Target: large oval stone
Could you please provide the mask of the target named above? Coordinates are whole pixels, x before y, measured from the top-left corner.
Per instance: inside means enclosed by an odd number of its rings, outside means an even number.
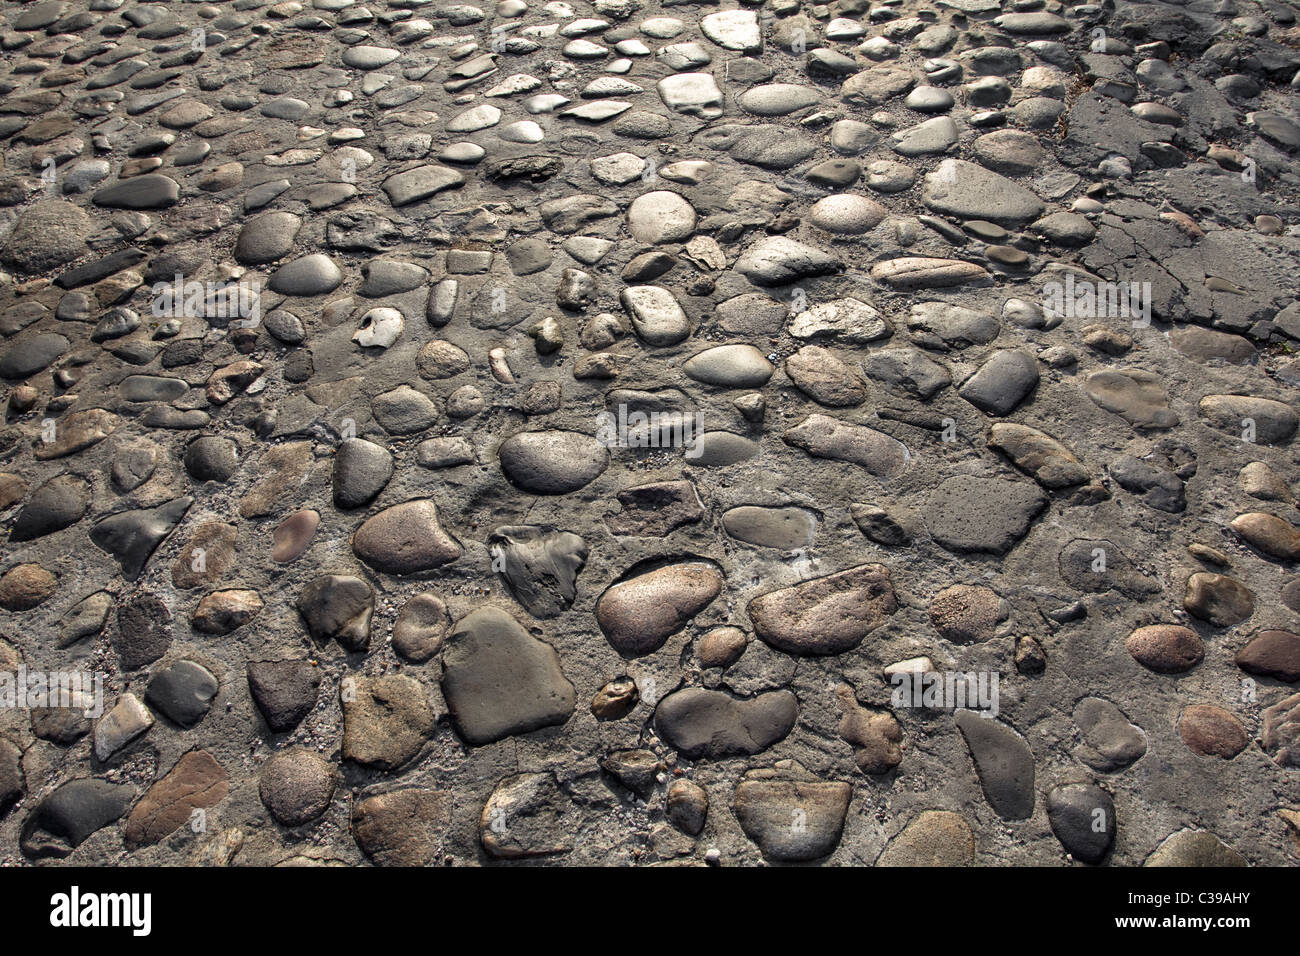
[[[505,440],[497,452],[504,474],[517,487],[535,494],[555,495],[571,493],[587,485],[602,473],[608,465],[608,451],[596,438],[573,431],[550,430],[546,431],[519,433]]]
[[[1126,640],[1126,648],[1134,659],[1147,668],[1158,673],[1182,673],[1199,664],[1204,656],[1204,648],[1200,637],[1190,629],[1179,625],[1159,624],[1141,627],[1133,631]]]

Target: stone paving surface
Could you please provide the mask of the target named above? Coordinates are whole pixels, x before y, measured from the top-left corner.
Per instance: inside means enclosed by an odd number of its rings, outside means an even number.
[[[0,864],[397,865],[552,864],[1295,865],[1300,845],[1300,517],[1296,504],[1300,230],[1300,24],[1285,0],[1060,5],[1052,0],[597,1],[0,1],[0,792]]]

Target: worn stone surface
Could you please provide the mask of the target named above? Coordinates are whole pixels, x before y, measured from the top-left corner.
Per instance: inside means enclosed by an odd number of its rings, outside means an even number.
[[[789,734],[797,717],[798,705],[795,696],[786,690],[759,695],[749,700],[737,699],[725,692],[695,688],[687,688],[666,696],[655,711],[655,724],[661,735],[685,756],[718,758],[737,755],[759,753]]]
[[[626,656],[640,656],[658,649],[670,636],[678,631],[715,598],[723,587],[724,580],[716,566],[708,562],[690,562],[670,565],[634,575],[614,584],[599,597],[595,609],[596,620],[613,648]]]
[[[797,655],[829,655],[842,653],[858,646],[870,632],[885,622],[898,606],[888,568],[882,565],[863,565],[790,587],[764,594],[750,601],[747,612],[758,636],[774,648]]]
[[[1027,0],[684,4],[669,0],[123,3],[118,0],[0,0],[0,536],[0,673],[83,671],[102,682],[103,708],[0,709],[0,865],[66,857],[72,865],[758,865],[762,863],[1064,865],[1233,860],[1271,866],[1296,862],[1282,803],[1296,771],[1300,530],[1295,443],[1300,420],[1296,14],[1287,4],[1048,4]],[[159,789],[186,754],[202,751],[230,776],[208,827],[127,843],[125,819],[147,792],[178,819],[187,799]],[[895,703],[891,679],[913,670],[999,677],[998,714],[950,719],[955,702]],[[844,814],[787,801],[794,784],[863,791]],[[731,805],[747,774],[779,763],[769,795]],[[808,828],[780,834],[780,813],[803,808]],[[1104,829],[1080,824],[1110,798]]]
[[[470,745],[481,745],[510,736],[565,723],[575,708],[575,687],[565,676],[558,656],[551,646],[531,636],[513,617],[498,608],[486,607],[461,620],[448,638],[443,655],[442,690],[458,732]]]
[[[157,843],[189,821],[196,810],[207,810],[219,804],[229,791],[229,776],[212,755],[201,749],[184,754],[172,769],[148,790],[133,809],[123,828],[124,839],[128,846],[141,846]]]
[[[777,862],[805,862],[825,857],[835,850],[840,841],[852,791],[849,783],[821,781],[797,765],[790,766],[779,763],[774,769],[749,771],[737,786],[732,802],[732,811],[747,836],[756,843],[765,859]]]

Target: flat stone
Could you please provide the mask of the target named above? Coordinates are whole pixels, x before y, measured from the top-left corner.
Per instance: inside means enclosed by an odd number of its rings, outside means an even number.
[[[991,589],[983,586],[962,584],[949,587],[937,593],[930,603],[929,616],[931,623],[944,639],[961,644],[967,644],[988,640],[995,636],[999,624],[1010,616],[1010,605]]]
[[[44,273],[76,260],[90,251],[85,241],[92,231],[93,225],[89,216],[75,204],[58,200],[44,200],[36,203],[26,209],[16,221],[0,249],[0,263],[28,274]]]
[[[1220,395],[1208,395],[1200,401],[1198,408],[1200,415],[1208,420],[1213,427],[1226,432],[1236,434],[1248,440],[1269,444],[1279,444],[1289,442],[1300,423],[1300,416],[1289,406],[1281,402],[1250,396]]]
[[[74,475],[66,474],[56,476],[38,486],[15,516],[10,526],[9,541],[13,543],[29,541],[54,533],[77,523],[86,513],[91,501],[91,487],[86,481]]]
[[[935,172],[926,175],[922,192],[922,203],[931,210],[961,219],[980,219],[1004,225],[1022,224],[1038,218],[1044,210],[1044,203],[1035,194],[993,171],[961,160],[944,159]]]
[[[859,529],[869,539],[879,544],[891,547],[909,543],[913,537],[909,526],[912,522],[907,518],[901,519],[878,505],[853,503],[850,507],[850,513]]]
[[[1288,502],[1292,501],[1292,495],[1286,479],[1264,462],[1257,461],[1246,464],[1239,473],[1239,478],[1242,489],[1246,494],[1262,500]]]
[[[774,862],[792,863],[816,860],[830,855],[839,844],[852,793],[848,783],[822,781],[795,764],[783,762],[770,770],[749,770],[738,785],[732,803],[732,810],[746,835],[757,844],[764,859]]]
[[[357,508],[369,503],[381,492],[393,475],[394,467],[392,455],[387,449],[363,439],[351,438],[341,443],[336,451],[332,472],[333,500],[338,508]]]
[[[975,859],[975,840],[969,824],[963,816],[952,811],[926,810],[920,814],[889,842],[875,863],[877,867],[971,867]]]
[[[496,607],[483,607],[460,620],[444,645],[442,689],[458,734],[473,747],[510,737],[565,723],[575,710],[575,689],[561,669],[559,657],[550,645],[531,636],[513,617]]]
[[[671,747],[688,759],[715,759],[759,753],[788,736],[795,724],[799,708],[794,694],[786,690],[761,693],[749,700],[737,698],[723,691],[688,686],[665,696],[659,703],[654,716],[656,730]]]
[[[800,339],[824,337],[848,344],[859,344],[878,340],[890,335],[892,330],[884,317],[873,305],[854,298],[843,298],[815,304],[805,311],[797,313],[789,322],[788,329],[791,336]]]
[[[630,205],[628,211],[628,224],[631,235],[640,242],[654,244],[683,241],[692,235],[696,226],[696,212],[688,201],[677,193],[665,190],[656,190],[638,196]]]
[[[1003,820],[1018,820],[1028,818],[1033,812],[1035,796],[1034,785],[1035,770],[1033,754],[1023,737],[1012,728],[994,718],[985,717],[968,710],[961,710],[955,716],[955,721],[969,749],[982,790],[991,807]]]
[[[772,647],[790,654],[816,656],[840,654],[857,647],[869,633],[887,621],[899,609],[888,569],[881,564],[866,564],[761,595],[750,601],[747,610],[757,636]]]
[[[576,597],[576,579],[587,559],[588,549],[582,538],[575,534],[538,526],[523,525],[499,527],[489,536],[488,545],[494,559],[494,566],[503,577],[512,596],[536,618],[545,619],[556,617],[571,607]]]
[[[424,788],[407,787],[357,800],[353,806],[351,821],[352,834],[363,853],[377,866],[410,867],[427,867],[443,862],[442,841],[452,817],[452,800],[449,793]]]
[[[1034,172],[1046,159],[1046,153],[1034,134],[1021,130],[996,130],[977,137],[973,144],[973,152],[977,160],[986,167],[1004,176],[1023,176]]]
[[[739,506],[725,511],[721,517],[723,526],[729,536],[751,544],[783,550],[795,550],[809,546],[812,542],[817,522],[813,513],[805,509],[794,507]]]
[[[343,282],[343,273],[336,263],[326,255],[317,253],[294,260],[280,267],[269,277],[268,286],[271,290],[285,295],[307,297],[322,295],[332,291]]]
[[[400,51],[382,47],[363,44],[349,47],[344,50],[341,58],[344,65],[362,70],[373,70],[381,68],[397,60],[401,56]]]
[[[272,732],[283,733],[291,730],[300,724],[314,708],[317,702],[322,677],[320,669],[310,661],[301,659],[288,659],[275,661],[250,661],[247,665],[247,677],[250,695]]]
[[[820,414],[813,414],[783,434],[783,439],[787,444],[803,449],[814,457],[848,462],[859,465],[873,475],[882,478],[896,477],[906,469],[910,454],[905,446],[892,437],[865,426],[855,425]]]
[[[1159,844],[1142,865],[1147,867],[1236,867],[1248,865],[1248,861],[1239,853],[1226,845],[1214,834],[1204,831],[1182,830],[1171,835]]]
[[[305,509],[292,514],[277,526],[273,534],[272,560],[278,563],[290,563],[305,552],[310,545],[320,521],[319,513],[310,509]]]
[[[755,284],[761,286],[787,285],[801,279],[834,274],[843,270],[843,262],[836,257],[806,244],[779,236],[762,239],[745,250],[734,265],[735,270]]]
[[[1145,733],[1131,722],[1112,702],[1099,697],[1085,697],[1074,706],[1073,718],[1084,738],[1074,752],[1077,757],[1093,769],[1102,772],[1114,772],[1130,765],[1147,753],[1147,741]]]
[[[253,620],[263,610],[264,604],[257,591],[246,589],[226,589],[212,592],[203,598],[196,609],[191,623],[194,629],[202,633],[217,635],[229,634]]]
[[[1300,561],[1300,529],[1284,519],[1268,513],[1252,512],[1234,518],[1230,526],[1235,533],[1249,544],[1270,557],[1282,561]]]
[[[898,766],[902,760],[902,728],[892,712],[884,708],[864,706],[859,702],[851,685],[843,682],[834,689],[842,714],[838,727],[839,736],[853,748],[854,761],[860,771],[870,775],[884,774]]]
[[[1280,629],[1264,629],[1236,654],[1235,661],[1238,667],[1253,675],[1272,678],[1289,683],[1300,681],[1300,635]]]
[[[333,765],[320,755],[303,747],[293,747],[275,753],[263,766],[259,775],[259,798],[277,822],[288,827],[300,826],[321,817],[330,806],[335,790],[335,774]]]
[[[1084,382],[1085,393],[1098,406],[1123,418],[1137,429],[1167,429],[1176,426],[1180,420],[1178,415],[1169,409],[1167,396],[1160,378],[1152,373],[1137,369],[1114,369],[1092,373]]]
[[[13,612],[27,611],[36,608],[54,596],[58,588],[57,578],[41,565],[34,563],[24,563],[13,566],[0,577],[0,608]]]
[[[1241,582],[1226,575],[1200,572],[1188,576],[1183,603],[1184,609],[1194,616],[1219,627],[1229,627],[1243,622],[1253,614],[1255,609],[1255,593]]]
[[[749,54],[761,52],[763,47],[762,35],[757,16],[752,10],[729,10],[703,16],[699,22],[700,30],[708,39],[724,49]]]
[[[169,208],[179,201],[179,185],[166,175],[151,173],[130,178],[96,191],[91,199],[95,205],[106,208],[140,210],[152,210]]]
[[[182,756],[171,770],[149,789],[133,809],[123,828],[123,838],[128,849],[154,845],[191,821],[195,812],[210,809],[225,799],[229,789],[229,776],[211,754],[204,750],[193,750]]]
[[[1240,365],[1254,360],[1258,354],[1253,344],[1244,337],[1195,326],[1186,326],[1170,331],[1170,342],[1178,351],[1198,361],[1208,363],[1220,361],[1233,365]]]
[[[936,542],[949,551],[1005,554],[1027,533],[1032,523],[1047,505],[1048,499],[1036,486],[1023,482],[971,476],[953,476],[945,480],[930,492],[927,500],[926,523]]]
[[[951,375],[944,366],[930,358],[919,349],[905,347],[886,349],[872,352],[863,362],[863,369],[869,378],[887,385],[906,394],[922,400],[927,400],[951,382]]]
[[[225,482],[231,478],[239,468],[239,447],[233,440],[218,436],[203,436],[186,445],[183,460],[187,474],[197,482]]]
[[[802,392],[819,404],[830,408],[853,407],[861,404],[866,400],[867,391],[859,376],[830,350],[819,346],[809,345],[802,348],[787,358],[784,367],[786,374]]]
[[[603,197],[589,194],[576,194],[559,199],[549,200],[540,204],[538,212],[547,228],[560,235],[569,235],[579,231],[583,226],[594,221],[618,215],[620,211],[618,205]]]
[[[0,377],[13,380],[25,379],[47,368],[60,358],[70,346],[69,339],[57,333],[43,332],[21,336],[0,353]],[[115,416],[101,410],[96,410],[114,420]],[[56,442],[46,444],[47,453],[51,445],[57,445],[59,440],[56,436]]]
[[[1072,857],[1085,863],[1096,864],[1103,861],[1113,845],[1117,829],[1114,804],[1109,794],[1095,785],[1080,783],[1069,783],[1054,787],[1046,796],[1048,820],[1054,834],[1064,848]]]
[[[429,428],[439,417],[439,408],[427,395],[407,385],[401,385],[396,388],[376,396],[371,405],[371,410],[379,424],[390,434],[403,435],[415,434]]]
[[[657,89],[663,102],[670,110],[704,120],[715,119],[723,114],[724,96],[711,73],[685,72],[665,77],[658,82]]]
[[[416,595],[406,602],[394,623],[392,637],[392,645],[395,652],[405,660],[421,663],[431,658],[441,647],[444,639],[451,629],[450,615],[444,602],[434,594],[425,593]]]
[[[169,377],[142,375],[133,375],[125,377],[119,385],[119,389],[125,401],[136,402],[172,401],[189,392],[189,385],[183,380]]]
[[[511,860],[550,857],[571,852],[574,846],[577,820],[576,808],[560,787],[553,773],[518,773],[500,780],[485,803],[479,822],[480,843],[489,857]]]
[[[180,660],[158,672],[151,678],[145,696],[145,701],[179,727],[188,728],[195,726],[206,716],[219,689],[219,683],[214,675],[201,665],[193,661]]]
[[[1300,768],[1300,694],[1293,694],[1263,709],[1261,734],[1259,740],[1262,748],[1279,767]]]
[[[774,371],[773,367],[760,350],[750,345],[723,345],[708,349],[697,354],[682,364],[683,372],[696,381],[727,388],[757,388],[767,383]]]
[[[1114,590],[1137,600],[1161,591],[1161,586],[1157,580],[1142,573],[1116,544],[1107,539],[1073,539],[1059,552],[1058,567],[1062,577],[1074,589],[1089,593],[1098,593]]]
[[[891,145],[895,152],[908,158],[945,153],[958,141],[958,129],[954,120],[947,116],[937,116],[908,129],[894,134],[891,138]]]
[[[248,219],[240,230],[233,254],[237,262],[253,265],[275,262],[286,256],[293,250],[295,241],[302,224],[300,216],[281,211],[270,211]]]
[[[152,554],[177,526],[190,508],[193,498],[181,497],[154,508],[123,511],[100,520],[91,527],[89,534],[91,541],[118,561],[123,578],[132,582],[139,577]]]
[[[314,641],[322,644],[334,639],[349,651],[364,651],[369,645],[371,619],[374,608],[374,592],[366,582],[358,578],[345,575],[324,575],[313,579],[300,593],[294,604]]]
[[[674,345],[689,337],[691,328],[688,318],[679,303],[669,290],[656,286],[633,286],[624,289],[620,296],[620,302],[631,318],[633,327],[638,337],[648,345],[659,347]]]
[[[342,696],[343,728],[342,757],[367,767],[383,770],[394,770],[412,760],[434,732],[435,717],[422,685],[411,677],[399,674],[351,678],[350,693],[347,688]]]
[[[1180,513],[1186,508],[1185,486],[1183,480],[1174,472],[1150,461],[1129,456],[1123,456],[1107,466],[1111,477],[1125,490],[1142,496],[1141,500],[1151,508],[1172,513]]]
[[[19,837],[20,850],[29,859],[65,858],[95,833],[124,815],[135,798],[135,787],[92,778],[79,778],[61,784],[38,803],[23,823]]]
[[[745,112],[761,116],[785,116],[818,104],[822,99],[816,87],[786,83],[775,83],[750,87],[737,97],[737,105]]]
[[[958,395],[989,415],[1005,416],[1016,408],[1038,384],[1039,376],[1035,359],[1026,353],[1018,350],[1003,350],[994,353],[980,368],[977,372],[958,388]]]
[[[391,176],[383,182],[382,187],[392,206],[400,207],[424,200],[446,190],[462,186],[466,181],[464,175],[456,170],[434,165],[425,165]]]
[[[682,526],[700,521],[705,513],[693,485],[684,479],[636,486],[618,492],[618,500],[623,509],[621,513],[606,515],[605,522],[614,535],[635,535],[649,537],[663,537]]]
[[[106,762],[148,731],[154,725],[154,717],[134,694],[124,693],[112,709],[105,713],[96,725],[93,737],[94,756],[101,762]]]
[[[988,446],[1007,455],[1018,468],[1037,481],[1041,486],[1050,490],[1059,490],[1085,483],[1090,477],[1089,471],[1069,449],[1052,437],[1028,426],[1006,422],[997,422],[990,428]]]
[[[819,199],[808,211],[809,221],[814,225],[829,232],[846,235],[860,235],[871,231],[885,218],[887,211],[877,203],[867,197],[854,194],[836,194]]]
[[[1250,739],[1240,721],[1229,712],[1217,706],[1205,704],[1187,706],[1179,716],[1178,729],[1184,744],[1194,753],[1203,757],[1215,757],[1230,760],[1244,750]]]
[[[447,122],[446,127],[447,131],[453,133],[468,133],[488,128],[498,124],[503,114],[499,108],[488,104],[482,104],[464,111],[458,114]]]
[[[897,291],[910,291],[929,288],[941,288],[973,283],[985,283],[989,278],[989,273],[977,264],[954,259],[923,257],[900,257],[877,263],[871,270],[872,279],[886,283]]]

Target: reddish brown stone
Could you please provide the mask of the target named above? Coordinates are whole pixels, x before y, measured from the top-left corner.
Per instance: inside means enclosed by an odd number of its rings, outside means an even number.
[[[1295,682],[1300,680],[1300,636],[1284,630],[1263,630],[1235,656],[1237,665],[1248,673],[1259,676],[1272,677],[1285,682]]]
[[[1185,708],[1180,717],[1178,728],[1184,743],[1195,753],[1201,756],[1231,759],[1241,752],[1249,741],[1249,737],[1239,721],[1228,711],[1213,705],[1194,705]]]
[[[124,827],[124,839],[130,849],[156,844],[190,821],[195,811],[211,808],[224,799],[228,791],[228,774],[207,751],[197,750],[184,754],[166,776],[156,782],[133,809]]]
[[[1140,664],[1158,673],[1172,674],[1185,672],[1200,663],[1204,656],[1203,643],[1195,632],[1185,627],[1175,625],[1163,624],[1137,628],[1126,640],[1127,650]]]

